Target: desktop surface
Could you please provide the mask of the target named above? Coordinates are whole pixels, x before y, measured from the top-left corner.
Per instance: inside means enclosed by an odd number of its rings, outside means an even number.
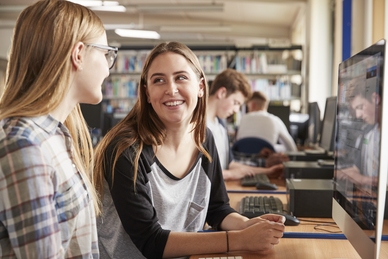
[[[279,244],[274,246],[272,250],[265,252],[241,252],[195,255],[190,256],[190,259],[202,259],[200,258],[211,259],[215,258],[222,259],[229,259],[228,256],[240,256],[244,259],[303,259],[307,258],[312,259],[326,259],[330,258],[353,259],[361,259],[357,252],[352,246],[348,240],[341,238],[314,238],[314,233],[317,236],[328,234],[323,229],[330,231],[339,231],[331,218],[311,218],[299,217],[301,223],[297,226],[286,226],[284,235]],[[257,192],[254,187],[241,187],[240,181],[226,181],[225,183],[230,200],[230,205],[238,211],[240,200],[247,195],[246,191],[252,191],[252,195],[264,195]],[[388,258],[388,241],[383,241],[381,246],[380,259]],[[270,194],[280,198],[283,203],[287,204],[287,199],[286,194],[281,193],[278,189],[277,193]],[[280,179],[270,179],[277,184],[280,190],[285,190],[285,181]],[[342,232],[337,234],[329,234],[326,236],[342,236]],[[384,229],[383,233],[388,235],[388,229]],[[239,185],[242,192],[237,192]],[[320,224],[322,228],[315,228]]]
[[[242,259],[308,259],[331,259],[335,258],[348,259],[361,259],[355,249],[353,248],[348,240],[322,239],[282,238],[279,244],[274,246],[274,248],[266,253],[242,252],[223,254],[192,255],[189,259],[197,259],[204,258],[208,259],[217,257],[220,259],[224,256],[242,256]],[[380,259],[388,258],[388,242],[382,242]]]

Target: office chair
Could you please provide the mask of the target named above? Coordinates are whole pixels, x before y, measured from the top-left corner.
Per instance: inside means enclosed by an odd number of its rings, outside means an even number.
[[[240,154],[241,156],[241,153],[248,155],[258,155],[263,148],[267,148],[274,152],[275,152],[275,150],[272,144],[271,144],[267,141],[263,139],[255,137],[245,137],[247,138],[242,138],[236,141],[232,146],[232,150],[233,154]]]

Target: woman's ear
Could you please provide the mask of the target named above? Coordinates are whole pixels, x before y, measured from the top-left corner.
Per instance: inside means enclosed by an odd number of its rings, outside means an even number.
[[[205,84],[204,83],[204,78],[201,78],[199,84],[199,88],[200,88],[198,93],[198,97],[200,98],[203,97],[204,93]]]
[[[76,71],[77,70],[81,70],[83,69],[82,64],[83,66],[83,62],[84,56],[83,57],[85,45],[81,42],[78,42],[73,48],[71,53],[72,63],[72,64]]]
[[[200,89],[198,93],[198,97],[200,98],[203,97],[204,93],[203,89]]]

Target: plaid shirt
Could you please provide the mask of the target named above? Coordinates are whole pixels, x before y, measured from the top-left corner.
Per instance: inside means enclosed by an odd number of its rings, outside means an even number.
[[[61,123],[55,120],[50,116],[44,116],[33,118],[16,118],[3,120],[0,124],[0,258],[99,258],[94,207],[86,186],[72,159],[72,140],[66,127]]]

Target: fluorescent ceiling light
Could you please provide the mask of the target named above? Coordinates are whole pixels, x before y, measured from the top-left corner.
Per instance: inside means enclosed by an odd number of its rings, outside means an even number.
[[[160,31],[169,32],[227,32],[231,31],[231,28],[228,26],[217,26],[213,25],[205,26],[207,25],[203,25],[201,26],[162,26],[160,27]]]
[[[90,6],[89,8],[92,10],[96,11],[100,11],[117,12],[126,12],[126,8],[123,6],[120,5],[116,6]]]
[[[122,37],[140,38],[153,39],[160,39],[160,35],[156,32],[154,31],[140,30],[122,29],[117,29],[116,28],[115,33]]]
[[[219,4],[216,3],[212,4],[160,4],[158,5],[154,4],[150,4],[138,5],[134,7],[140,12],[165,12],[172,11],[170,12],[180,11],[193,12],[222,11],[223,11],[224,4]]]

